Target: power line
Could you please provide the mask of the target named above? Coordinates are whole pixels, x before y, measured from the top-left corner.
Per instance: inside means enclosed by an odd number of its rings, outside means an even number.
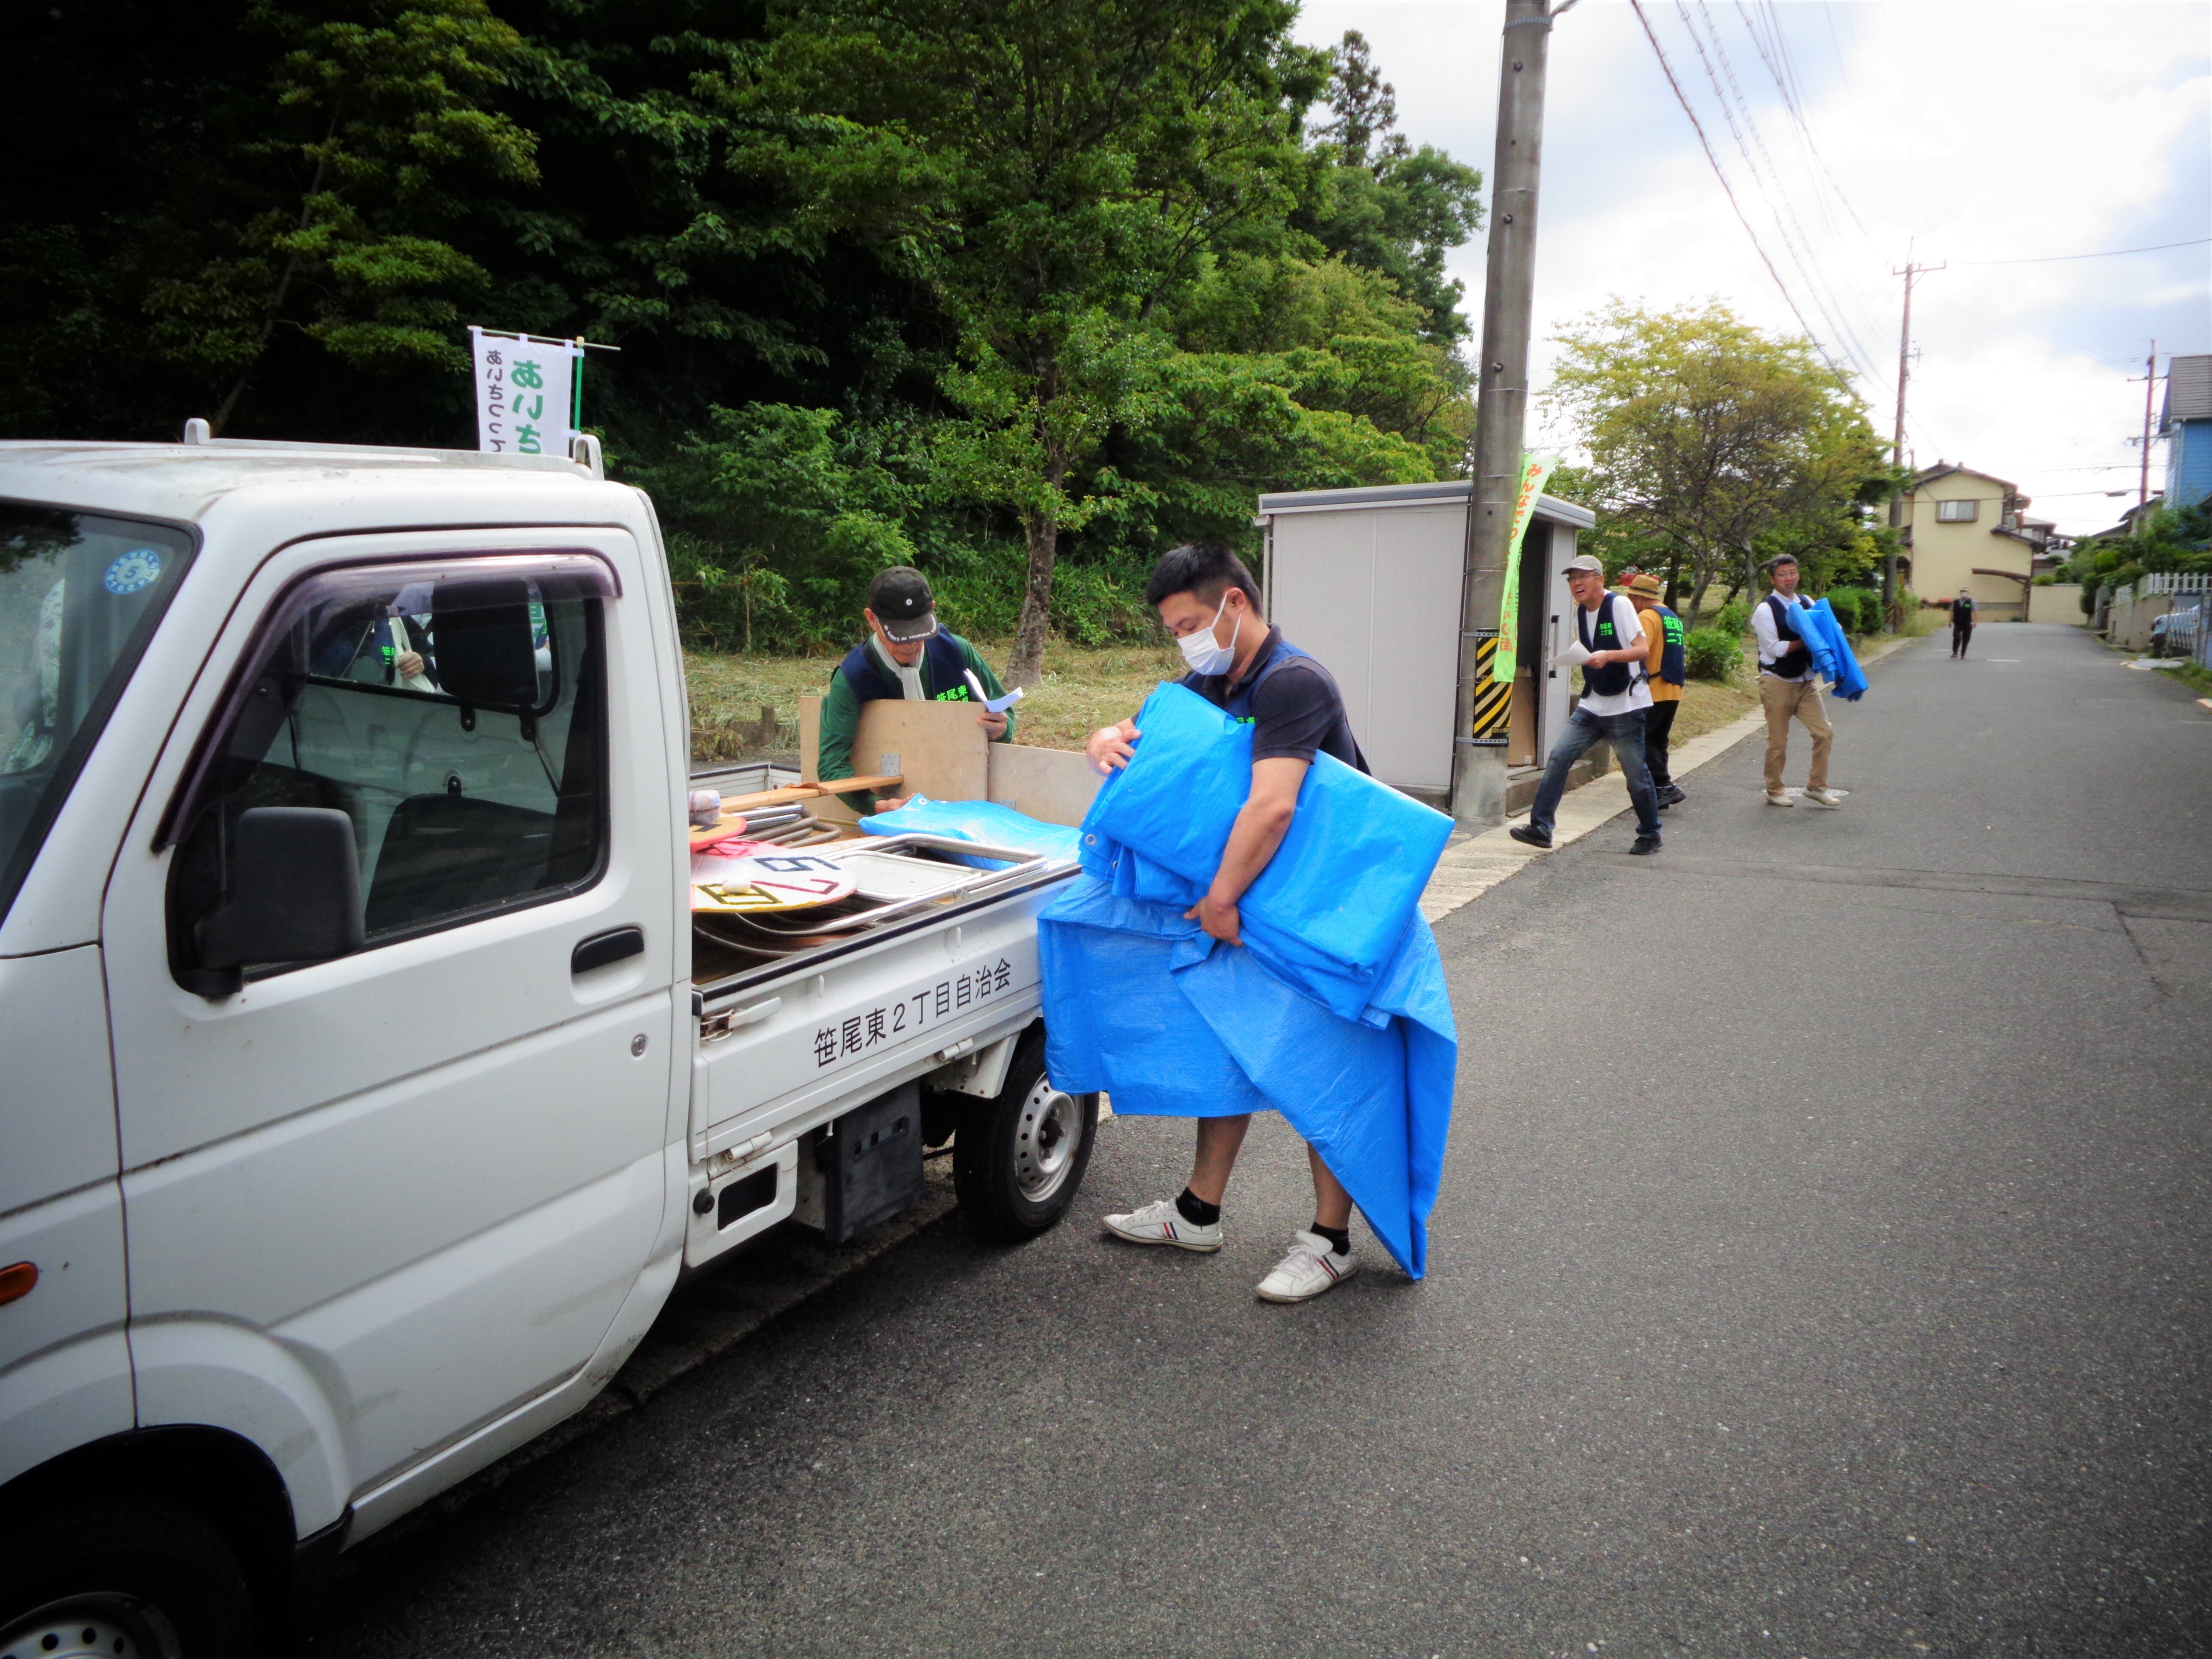
[[[1962,265],[1988,266],[2033,263],[2058,262],[2119,256],[2155,251],[2163,251],[2212,243],[2212,236],[2168,244],[2063,256],[2042,256],[2018,258],[1958,262]]]
[[[1797,217],[1778,166],[1768,147],[1739,82],[1705,0],[1696,0],[1714,56],[1709,58],[1686,7],[1677,0],[1677,11],[1701,61],[1753,184],[1774,220],[1786,252],[1800,272],[1815,306],[1859,373],[1871,381],[1878,379],[1863,343],[1838,316],[1841,307],[1816,272],[1812,240]],[[1712,68],[1717,57],[1751,140],[1765,163],[1764,173],[1747,147]]]
[[[1785,107],[1797,126],[1809,155],[1862,234],[1871,236],[1846,193],[1821,155],[1802,110],[1802,99],[1779,19],[1771,0],[1765,0],[1761,9],[1766,15],[1766,32],[1773,38],[1771,56],[1742,0],[1735,0],[1736,9],[1754,46],[1781,93]]]
[[[1848,378],[1820,341],[1759,239],[1719,163],[1709,137],[1686,98],[1644,10],[1641,0],[1631,0],[1631,4],[1658,59],[1666,79],[1697,134],[1711,167],[1741,224],[1799,324],[1832,370],[1840,377]]]
[[[1844,51],[1835,27],[1832,5],[1824,3],[1822,9],[1838,73],[1847,94],[1853,94],[1849,81]]]

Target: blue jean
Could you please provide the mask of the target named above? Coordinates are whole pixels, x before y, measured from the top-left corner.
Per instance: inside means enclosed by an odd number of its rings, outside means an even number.
[[[1553,831],[1557,807],[1565,790],[1570,769],[1599,741],[1609,743],[1623,772],[1637,816],[1639,835],[1656,839],[1661,835],[1656,791],[1649,775],[1644,746],[1646,710],[1638,709],[1620,715],[1600,716],[1577,707],[1552,750],[1531,809],[1530,827],[1548,837]]]

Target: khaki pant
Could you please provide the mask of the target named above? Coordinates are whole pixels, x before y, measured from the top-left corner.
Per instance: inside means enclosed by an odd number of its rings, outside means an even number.
[[[1765,762],[1765,785],[1769,794],[1781,792],[1787,752],[1790,723],[1793,716],[1803,723],[1813,740],[1807,788],[1816,791],[1826,788],[1829,757],[1833,734],[1817,680],[1809,677],[1801,681],[1786,681],[1762,673],[1758,683],[1766,721],[1767,738]]]

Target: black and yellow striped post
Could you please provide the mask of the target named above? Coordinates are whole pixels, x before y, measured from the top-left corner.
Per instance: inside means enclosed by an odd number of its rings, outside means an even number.
[[[1468,744],[1476,746],[1504,746],[1508,744],[1512,684],[1495,681],[1493,672],[1499,641],[1498,629],[1476,631],[1474,683]]]

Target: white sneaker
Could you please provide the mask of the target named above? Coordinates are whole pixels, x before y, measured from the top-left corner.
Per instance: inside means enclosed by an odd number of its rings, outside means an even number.
[[[1277,1303],[1297,1303],[1317,1297],[1352,1275],[1357,1270],[1357,1260],[1348,1252],[1338,1254],[1328,1239],[1301,1230],[1294,1233],[1291,1253],[1256,1286],[1259,1298]]]
[[[1796,803],[1793,798],[1785,791],[1770,791],[1765,794],[1765,804],[1771,806],[1789,808],[1794,806]]]
[[[1841,807],[1844,800],[1844,793],[1830,789],[1812,790],[1808,788],[1805,793],[1805,799],[1823,807],[1832,808]]]
[[[1195,1224],[1182,1214],[1173,1200],[1159,1200],[1133,1212],[1103,1217],[1104,1225],[1111,1233],[1128,1242],[1143,1244],[1165,1244],[1201,1253],[1212,1253],[1221,1249],[1224,1231],[1219,1222],[1208,1225]]]

